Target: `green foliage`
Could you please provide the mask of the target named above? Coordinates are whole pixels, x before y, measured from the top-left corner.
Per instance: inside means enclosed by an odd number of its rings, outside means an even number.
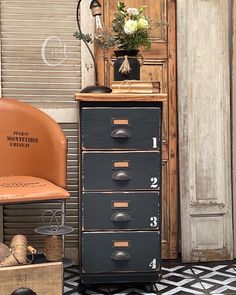
[[[94,36],[94,41],[99,48],[106,50],[109,48],[114,47],[116,43],[115,44],[115,40],[113,34],[105,29],[104,29],[98,34]]]
[[[93,39],[92,34],[82,34],[77,31],[77,32],[74,33],[73,36],[78,39],[80,40],[84,40],[88,43],[92,44],[93,43]]]

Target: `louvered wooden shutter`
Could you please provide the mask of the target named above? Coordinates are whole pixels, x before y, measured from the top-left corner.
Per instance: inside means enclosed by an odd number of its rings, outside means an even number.
[[[74,228],[74,232],[66,236],[66,249],[78,249],[78,190],[78,129],[76,123],[65,123],[61,125],[68,140],[68,147],[67,170],[67,189],[70,193],[70,197],[66,203],[66,224]],[[72,256],[77,256],[77,250]]]
[[[73,33],[77,30],[75,16],[77,0],[1,0],[1,44],[2,50],[1,54],[2,60],[2,95],[6,97],[14,97],[23,100],[45,102],[43,101],[64,102],[73,101],[73,93],[77,91],[81,88],[80,59],[80,42],[73,37]]]
[[[77,0],[0,0],[1,34],[1,61],[2,73],[1,78],[2,96],[15,98],[41,106],[46,112],[48,107],[53,108],[54,113],[60,111],[60,124],[68,139],[69,148],[68,154],[67,188],[72,197],[67,201],[66,223],[75,228],[74,232],[66,237],[66,249],[72,257],[76,256],[78,245],[77,233],[78,213],[78,196],[77,131],[77,125],[75,117],[62,120],[68,110],[76,109],[76,103],[73,96],[81,87],[80,42],[73,37],[73,33],[77,30],[75,16]],[[27,205],[12,205],[4,206],[3,214],[3,236],[4,242],[9,243],[14,234],[26,234],[30,243],[38,249],[43,248],[43,237],[35,234],[33,229],[42,225],[42,212],[46,209],[60,208],[56,203],[43,203]]]

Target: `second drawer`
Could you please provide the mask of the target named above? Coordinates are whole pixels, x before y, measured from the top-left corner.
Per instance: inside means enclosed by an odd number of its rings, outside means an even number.
[[[82,165],[83,169],[82,174],[82,182],[83,190],[88,191],[95,191],[99,190],[102,191],[117,190],[121,191],[128,190],[160,190],[161,179],[160,172],[161,158],[160,153],[156,152],[84,152],[82,158]]]
[[[83,193],[82,210],[83,230],[116,229],[140,229],[138,230],[160,229],[161,215],[161,198],[159,193],[150,192],[142,193],[135,192],[137,193]]]

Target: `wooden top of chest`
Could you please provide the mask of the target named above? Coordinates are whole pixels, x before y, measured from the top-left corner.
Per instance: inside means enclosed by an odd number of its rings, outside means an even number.
[[[91,101],[96,101],[123,102],[133,102],[131,101],[138,102],[162,102],[167,101],[167,94],[157,93],[159,94],[144,94],[146,93],[139,94],[119,93],[104,93],[100,94],[96,93],[75,93],[75,99],[78,101],[87,101],[87,102]]]

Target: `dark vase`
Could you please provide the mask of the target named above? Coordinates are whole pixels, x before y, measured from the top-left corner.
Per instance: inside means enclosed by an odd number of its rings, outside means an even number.
[[[131,51],[125,50],[118,50],[114,51],[116,59],[114,63],[114,81],[133,80],[140,80],[140,63],[138,59],[138,54],[139,50],[129,50]]]

